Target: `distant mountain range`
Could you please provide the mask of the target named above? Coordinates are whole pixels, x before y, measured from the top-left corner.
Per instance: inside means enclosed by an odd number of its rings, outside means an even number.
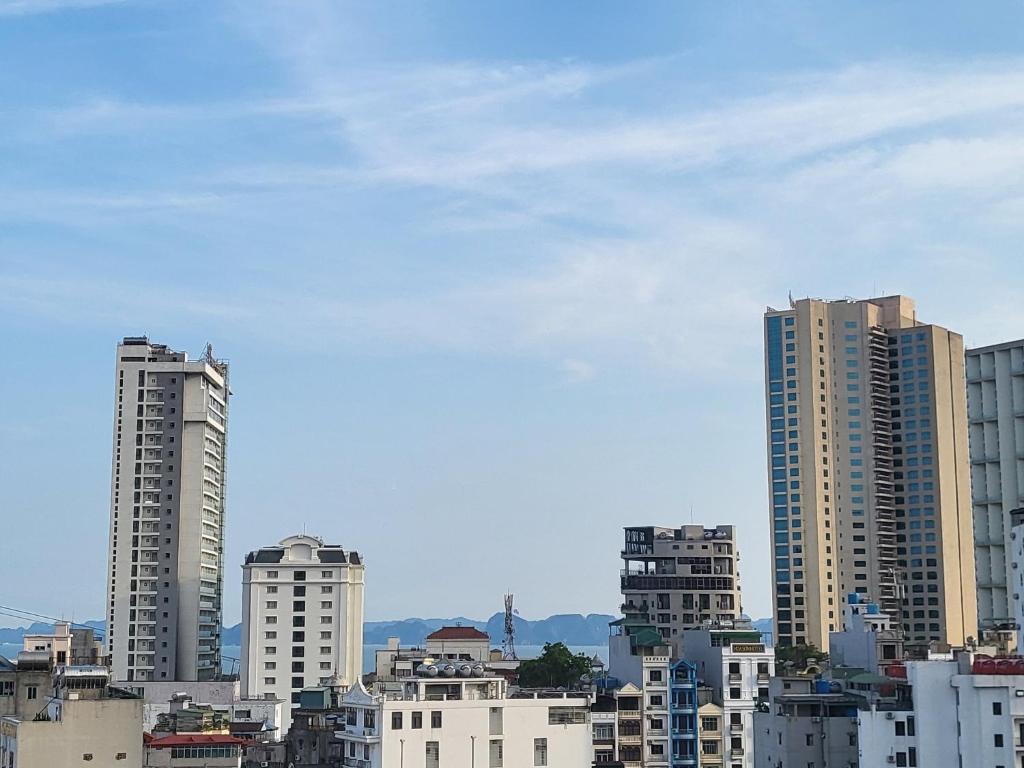
[[[548,642],[563,642],[571,646],[605,645],[609,633],[608,624],[617,617],[603,614],[560,614],[533,621],[515,616],[516,642],[522,645],[542,645]],[[388,637],[398,637],[401,644],[406,646],[423,644],[427,635],[441,627],[459,624],[476,628],[487,633],[495,645],[500,643],[504,633],[504,613],[496,613],[485,621],[470,619],[465,617],[445,618],[412,618],[390,621],[364,622],[364,643],[369,645],[386,644]],[[21,644],[24,635],[52,632],[52,624],[34,623],[28,627],[16,628],[0,628],[0,644]],[[222,643],[229,646],[241,645],[241,624],[223,628]],[[754,627],[762,632],[771,632],[772,619],[754,620]],[[106,624],[101,621],[87,621],[83,624],[102,631]]]

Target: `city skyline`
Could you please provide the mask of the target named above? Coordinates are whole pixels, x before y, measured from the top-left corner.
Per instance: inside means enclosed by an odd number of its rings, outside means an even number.
[[[0,325],[9,341],[0,382],[0,507],[8,511],[0,578],[24,609],[82,620],[103,617],[110,439],[110,364],[117,339],[141,333],[197,358],[208,340],[233,369],[224,619],[238,621],[244,554],[305,528],[367,557],[367,618],[495,613],[509,589],[525,615],[617,611],[616,570],[623,526],[735,525],[744,559],[744,608],[756,618],[771,612],[760,316],[787,297],[909,294],[928,318],[964,334],[968,348],[1024,337],[1024,313],[1015,294],[1024,272],[1019,256],[1024,65],[1018,53],[1024,9],[1006,2],[984,17],[942,5],[949,28],[913,23],[935,4],[869,10],[843,4],[844,25],[830,11],[768,5],[745,16],[655,3],[640,11],[589,14],[584,5],[474,11],[468,3],[430,14],[313,3],[287,12],[280,4],[180,4],[176,15],[147,0],[114,2],[0,1],[0,36],[9,64],[0,88],[9,109],[0,134],[18,159],[0,163]],[[446,532],[485,539],[497,528],[497,544],[464,549],[451,563],[429,557],[421,537]],[[46,550],[77,575],[58,592],[46,583],[38,552]],[[75,439],[57,474],[39,456],[64,432]],[[560,557],[569,538],[594,562],[581,576],[578,559]],[[427,567],[449,590],[417,578]]]

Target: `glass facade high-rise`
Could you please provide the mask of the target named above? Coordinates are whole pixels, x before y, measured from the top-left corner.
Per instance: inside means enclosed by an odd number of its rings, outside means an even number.
[[[107,603],[107,643],[115,682],[214,680],[220,675],[225,496],[225,462],[229,392],[227,363],[214,359],[208,346],[205,358],[196,361],[144,337],[128,337],[117,348],[115,383]]]
[[[776,638],[779,645],[811,644],[827,649],[829,632],[841,629],[843,605],[849,593],[868,594],[893,616],[900,616],[909,641],[961,643],[977,630],[962,336],[937,326],[918,323],[912,300],[900,295],[859,301],[798,300],[785,310],[769,309],[765,316],[765,375]]]

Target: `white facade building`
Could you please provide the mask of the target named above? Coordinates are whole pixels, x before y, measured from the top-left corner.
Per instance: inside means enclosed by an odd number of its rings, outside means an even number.
[[[722,753],[725,757],[725,764],[731,768],[754,768],[754,750],[753,715],[757,700],[767,700],[770,677],[775,673],[775,658],[773,649],[764,645],[760,633],[747,623],[737,622],[735,628],[711,626],[699,629],[688,630],[682,633],[682,656],[695,665],[698,681],[711,689],[713,699],[722,709]]]
[[[903,632],[902,625],[887,614],[882,612],[879,605],[868,601],[855,593],[851,593],[843,607],[844,631],[830,633],[830,660],[833,666],[857,667],[874,673],[884,674],[885,667],[902,661],[904,654]]]
[[[214,359],[209,349],[204,359],[196,360],[142,337],[128,337],[117,348],[112,463],[107,602],[107,647],[115,680],[124,682],[212,680],[220,676],[224,531],[225,459],[229,391],[227,363]]]
[[[333,678],[346,686],[355,683],[362,674],[362,633],[364,598],[364,566],[358,553],[330,545],[313,536],[297,535],[285,539],[277,546],[260,549],[249,554],[243,567],[243,621],[241,658],[241,695],[243,699],[277,698],[298,706],[300,690]],[[286,712],[282,733],[287,730],[289,718]]]
[[[358,681],[342,697],[345,716],[334,736],[342,745],[341,764],[361,768],[528,768],[539,766],[566,768],[589,766],[593,757],[589,695],[577,692],[512,692],[504,679],[495,677],[415,677],[404,682],[400,694],[372,695]]]
[[[1024,506],[1024,339],[966,351],[966,361],[975,557],[977,568],[978,618],[983,629],[1011,622],[1013,593],[1020,593],[1020,573],[1012,570],[1010,554],[1012,518],[1011,512]]]

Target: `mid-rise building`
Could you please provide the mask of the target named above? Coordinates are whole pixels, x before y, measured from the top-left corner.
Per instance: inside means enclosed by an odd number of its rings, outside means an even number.
[[[625,527],[625,540],[621,555],[624,565],[621,575],[622,609],[624,613],[641,617],[654,626],[666,641],[672,641],[682,630],[699,626],[707,621],[733,620],[742,613],[738,549],[733,526],[724,524],[711,529],[700,525],[685,525],[678,528],[652,527]]]
[[[136,694],[111,686],[107,667],[66,665],[53,668],[49,685],[30,700],[21,712],[0,717],[0,766],[15,768],[32,768],[39,765],[48,768],[69,768],[91,763],[100,766],[140,766],[143,760],[142,700]]]
[[[1019,582],[1020,574],[1012,569],[1011,547],[1012,511],[1024,507],[1024,339],[1002,344],[967,350],[966,367],[974,525],[974,539],[977,580],[978,618],[982,628],[987,629],[1015,622],[1012,608],[1014,595],[1021,593]]]
[[[263,548],[247,555],[243,568],[241,698],[277,698],[298,706],[302,689],[332,678],[347,686],[359,679],[362,673],[362,633],[364,598],[364,566],[359,554],[336,545],[328,545],[318,538],[302,534],[283,539],[277,546]],[[281,732],[287,731],[287,712]]]
[[[905,656],[902,626],[898,620],[882,612],[878,604],[869,601],[855,593],[848,596],[844,609],[843,631],[830,633],[830,661],[833,666],[861,668],[876,674],[883,674],[885,668],[900,662]]]
[[[695,665],[685,660],[673,660],[673,645],[640,615],[628,615],[610,624],[608,676],[600,682],[600,687],[612,694],[617,702],[617,735],[618,759],[628,768],[673,768],[697,764],[697,732],[698,687]]]
[[[430,664],[415,676],[404,681],[400,690],[383,695],[372,694],[358,681],[345,690],[335,686],[303,692],[303,706],[295,711],[295,724],[288,738],[288,761],[296,765],[344,765],[362,768],[441,768],[560,766],[588,766],[593,758],[589,691],[522,690],[510,687],[505,679],[450,665],[452,676]]]
[[[222,602],[225,507],[225,461],[229,392],[227,364],[208,353],[199,361],[142,337],[127,337],[117,348],[115,383],[107,602],[107,648],[115,680],[128,682],[212,680],[221,674],[220,641]]]
[[[105,654],[103,642],[98,640],[94,630],[89,627],[72,627],[70,622],[57,621],[51,633],[27,634],[23,636],[23,650],[34,652],[44,651],[49,653],[54,665],[68,664],[77,666],[88,665],[101,665],[105,663]]]
[[[769,309],[765,316],[765,375],[772,530],[776,646],[811,644],[827,650],[830,632],[839,630],[843,599],[848,593],[871,594],[888,614],[901,619],[908,640],[960,645],[978,630],[972,533],[963,338],[957,333],[918,321],[913,301],[902,295],[856,301],[801,299],[784,310]]]
[[[724,727],[720,735],[720,754],[729,768],[754,768],[754,750],[753,715],[757,702],[767,699],[769,681],[775,670],[774,650],[764,645],[760,632],[753,628],[749,620],[739,620],[728,625],[708,625],[702,628],[687,630],[682,635],[682,655],[695,666],[698,681],[709,689],[712,702],[721,707]],[[701,732],[702,745],[708,736]]]

